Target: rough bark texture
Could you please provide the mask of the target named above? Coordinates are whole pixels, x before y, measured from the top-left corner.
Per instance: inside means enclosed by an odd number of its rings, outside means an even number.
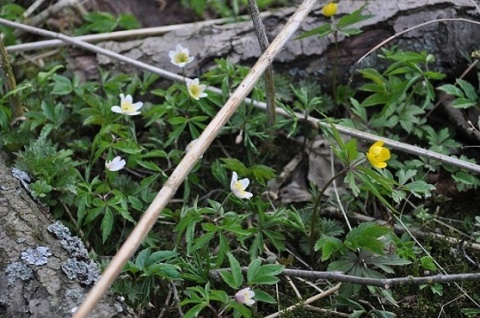
[[[248,65],[254,62],[261,53],[251,22],[242,22],[227,25],[185,29],[168,33],[162,36],[123,42],[105,42],[100,45],[111,50],[169,71],[181,73],[180,69],[169,62],[168,51],[174,49],[177,42],[189,48],[195,59],[186,69],[186,76],[197,77],[214,65],[214,58],[228,58],[232,63]],[[463,18],[477,20],[478,13],[470,0],[410,0],[394,1],[374,0],[370,1],[344,0],[340,3],[337,18],[356,9],[368,2],[364,14],[373,14],[374,17],[356,25],[362,29],[364,33],[349,38],[339,37],[339,58],[340,72],[346,80],[353,70],[353,66],[360,57],[377,44],[398,32],[427,21],[442,18]],[[468,53],[480,43],[480,26],[463,21],[434,23],[407,33],[388,43],[387,47],[397,44],[400,48],[418,51],[426,50],[437,57],[435,69],[451,73],[465,63],[462,53]],[[314,36],[299,40],[291,39],[275,60],[275,70],[299,77],[310,75],[316,76],[325,83],[330,82],[334,55],[333,35],[322,38]],[[292,14],[296,8],[287,8],[275,12],[263,20],[267,30],[268,37],[272,40]],[[329,22],[322,14],[320,4],[303,23],[297,35]],[[125,72],[134,72],[139,70],[104,56],[97,56],[98,64],[107,69]],[[379,62],[376,55],[371,55],[359,67],[377,66]],[[85,71],[81,66],[78,71]]]
[[[68,229],[59,223],[52,221],[47,212],[40,209],[27,193],[19,181],[12,176],[12,172],[0,161],[0,317],[12,318],[17,317],[69,317],[73,308],[78,306],[98,274],[98,268],[88,257],[86,249],[78,238],[70,236]],[[128,309],[112,295],[106,295],[90,317],[134,317]]]

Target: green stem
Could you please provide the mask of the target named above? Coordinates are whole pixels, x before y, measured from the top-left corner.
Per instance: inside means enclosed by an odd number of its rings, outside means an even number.
[[[6,81],[7,92],[13,91],[17,88],[16,83],[15,77],[12,69],[9,57],[2,40],[0,36],[0,48],[1,62],[4,73],[5,73]],[[14,93],[9,96],[11,110],[13,119],[23,116],[24,113],[23,108],[19,100],[17,95]]]
[[[320,215],[320,206],[323,195],[327,188],[331,185],[334,180],[343,175],[350,170],[353,165],[344,168],[337,174],[330,178],[324,186],[319,193],[312,211],[310,229],[309,245],[311,258],[311,265],[313,268],[315,261],[315,252],[314,248],[315,242],[317,235],[316,227],[317,221]]]
[[[338,71],[338,58],[339,54],[338,41],[338,31],[336,30],[333,32],[335,45],[334,53],[334,57],[333,74],[333,80],[332,82],[333,88],[332,88],[334,103],[337,104],[337,88],[336,90]]]

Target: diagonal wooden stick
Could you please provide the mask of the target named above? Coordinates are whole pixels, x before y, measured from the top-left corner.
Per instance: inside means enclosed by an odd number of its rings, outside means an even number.
[[[158,217],[189,173],[192,168],[209,146],[220,130],[227,122],[270,64],[299,26],[301,22],[308,14],[317,0],[305,0],[288,22],[269,47],[258,60],[236,90],[206,128],[192,148],[185,156],[166,182],[134,229],[106,269],[99,280],[88,294],[82,304],[74,314],[73,318],[86,318],[92,311],[99,300],[111,285],[129,259],[140,245],[156,221]]]

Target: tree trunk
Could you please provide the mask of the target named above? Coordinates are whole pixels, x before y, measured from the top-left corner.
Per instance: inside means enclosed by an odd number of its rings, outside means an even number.
[[[102,47],[172,72],[181,73],[182,70],[170,63],[167,53],[179,43],[188,48],[196,59],[186,67],[186,76],[197,77],[212,67],[216,58],[227,58],[234,64],[250,65],[260,56],[259,46],[251,22],[240,22],[219,26],[194,27],[170,32],[162,36],[130,41],[118,42],[113,41],[101,43]],[[339,5],[337,20],[345,14],[350,13],[367,3],[364,14],[371,14],[375,16],[354,26],[363,29],[363,34],[353,36],[349,38],[339,35],[339,74],[343,74],[344,80],[348,79],[353,70],[352,66],[368,51],[384,40],[399,32],[424,22],[442,18],[460,18],[476,20],[479,14],[471,0],[409,0],[395,1],[373,0],[367,2],[355,0],[342,0]],[[438,59],[432,68],[450,74],[461,66],[465,61],[461,54],[470,54],[471,50],[477,48],[480,41],[480,26],[466,21],[434,22],[401,35],[389,42],[386,46],[398,45],[402,49],[418,51],[426,50]],[[334,37],[330,35],[326,37],[313,36],[300,40],[292,38],[274,61],[275,71],[299,77],[312,75],[328,86],[331,81],[334,57]],[[296,8],[287,8],[275,12],[263,19],[270,41],[275,37]],[[321,13],[320,3],[304,22],[295,36],[329,22]],[[141,71],[130,65],[126,65],[100,54],[97,58],[99,65],[107,69],[128,73]],[[359,67],[365,67],[379,65],[378,56],[372,53]],[[76,70],[80,71],[84,66],[79,66]]]
[[[83,244],[77,237],[72,237],[68,229],[59,222],[52,221],[47,211],[41,208],[32,200],[19,181],[12,176],[12,172],[0,161],[0,317],[39,317],[70,317],[73,309],[80,304],[89,288],[98,277],[99,270],[96,264],[88,257],[88,253]],[[129,309],[112,295],[106,295],[90,317],[135,317]],[[16,170],[15,175],[22,175]]]

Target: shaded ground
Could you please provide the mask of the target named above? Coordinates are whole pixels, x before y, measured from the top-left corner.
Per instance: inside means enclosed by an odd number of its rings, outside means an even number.
[[[87,5],[87,9],[108,12],[115,14],[130,13],[134,15],[143,27],[150,27],[177,24],[197,21],[201,19],[193,11],[188,9],[181,5],[180,1],[176,0],[145,0],[141,1],[135,0],[90,0]]]

